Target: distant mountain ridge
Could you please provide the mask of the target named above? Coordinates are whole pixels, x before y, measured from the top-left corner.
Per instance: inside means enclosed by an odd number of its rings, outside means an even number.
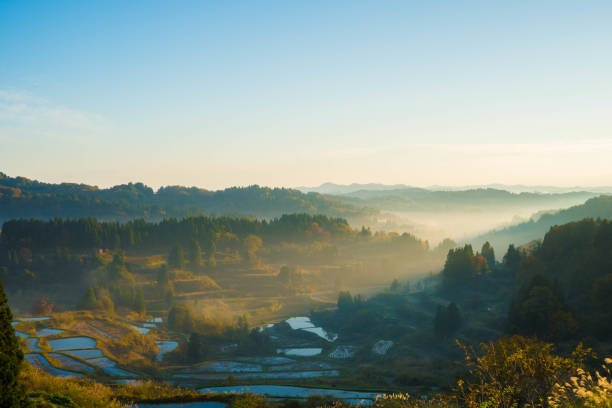
[[[515,208],[529,207],[534,208],[562,208],[581,203],[599,194],[585,191],[562,193],[514,193],[502,190],[488,188],[457,191],[434,191],[423,189],[409,188],[407,189],[381,190],[361,190],[341,195],[332,195],[332,197],[357,205],[365,206],[386,211],[413,212],[431,212],[456,211],[469,212],[496,209],[511,210]]]
[[[347,184],[338,184],[327,182],[319,186],[307,187],[303,186],[295,187],[295,189],[305,192],[317,192],[323,194],[351,194],[362,190],[371,191],[405,190],[448,191],[458,191],[488,189],[503,190],[513,193],[520,193],[524,192],[531,193],[555,194],[586,191],[589,192],[603,194],[612,194],[612,186],[602,186],[590,187],[578,186],[570,187],[535,185],[521,185],[523,184],[510,185],[495,183],[491,184],[477,185],[454,186],[434,185],[423,187],[417,187],[404,184],[393,184],[389,185],[380,183],[371,183],[361,184],[357,183]]]
[[[304,187],[306,186],[295,187],[297,190],[305,192],[315,192],[323,194],[330,194],[334,195],[351,193],[363,190],[372,191],[380,191],[400,189],[408,189],[412,187],[402,184],[388,185],[377,183],[369,183],[365,184],[353,183],[349,185],[342,185],[328,182],[315,187]]]

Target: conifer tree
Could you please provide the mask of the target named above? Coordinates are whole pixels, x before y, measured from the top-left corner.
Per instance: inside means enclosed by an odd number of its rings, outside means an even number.
[[[182,246],[178,245],[174,247],[173,247],[168,258],[168,263],[170,267],[182,269],[184,266],[185,261],[184,258],[184,254]]]
[[[139,288],[136,295],[135,300],[135,310],[143,317],[146,313],[146,304],[144,298],[143,292],[141,288]]]
[[[23,388],[18,382],[19,372],[24,357],[20,348],[11,323],[13,317],[1,281],[0,284],[0,407],[26,407],[30,405],[27,397]]]
[[[487,241],[483,245],[481,249],[481,254],[487,261],[489,268],[492,269],[495,267],[495,254],[494,249],[491,244]]]
[[[80,305],[83,309],[88,309],[92,310],[98,308],[98,300],[95,293],[94,287],[90,286],[89,286],[86,294],[83,298]]]
[[[201,248],[199,243],[196,239],[192,243],[190,250],[190,260],[193,268],[196,268],[202,265],[202,257]]]

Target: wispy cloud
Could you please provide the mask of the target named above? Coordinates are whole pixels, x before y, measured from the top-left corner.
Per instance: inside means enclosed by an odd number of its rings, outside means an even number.
[[[9,140],[17,138],[32,138],[55,139],[73,141],[84,141],[99,135],[109,128],[109,123],[103,116],[66,107],[26,91],[18,90],[0,90],[0,138]]]

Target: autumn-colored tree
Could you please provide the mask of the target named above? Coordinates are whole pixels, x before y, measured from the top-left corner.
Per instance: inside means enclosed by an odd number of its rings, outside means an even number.
[[[491,244],[487,241],[483,245],[480,252],[483,257],[485,257],[490,268],[494,268],[495,266],[495,254],[494,249]]]
[[[492,407],[508,408],[515,407],[525,407],[542,408],[547,406],[547,398],[555,384],[565,383],[582,364],[584,360],[590,353],[590,349],[586,349],[579,345],[570,357],[562,357],[555,355],[553,345],[540,342],[535,339],[518,336],[502,338],[495,343],[481,344],[479,349],[458,343],[465,353],[465,359],[470,375],[458,380],[457,389],[461,401],[467,408]]]
[[[31,309],[32,314],[37,315],[47,315],[53,312],[54,304],[48,301],[47,297],[43,296],[35,303],[34,304]]]

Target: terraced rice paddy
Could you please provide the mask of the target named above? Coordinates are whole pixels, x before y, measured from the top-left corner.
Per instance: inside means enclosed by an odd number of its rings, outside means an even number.
[[[174,350],[178,347],[179,343],[175,341],[156,341],[156,343],[158,347],[158,354],[156,358],[156,361],[162,361],[164,355]]]
[[[49,356],[53,358],[60,363],[62,367],[70,370],[75,371],[86,373],[92,373],[94,370],[94,368],[75,359],[71,357],[62,354],[56,353],[49,353]]]
[[[229,386],[201,388],[197,392],[206,393],[249,393],[263,395],[274,398],[292,398],[303,399],[315,395],[327,396],[357,403],[369,404],[375,400],[378,394],[369,392],[362,392],[320,388],[311,388],[287,386],[267,385],[245,385],[241,386]]]
[[[277,349],[277,353],[286,355],[304,357],[309,357],[321,354],[322,352],[322,348],[288,348],[286,349]]]
[[[154,404],[140,404],[134,405],[131,407],[138,408],[226,408],[227,404],[219,402],[207,401],[202,402],[176,403]]]
[[[93,349],[71,350],[66,352],[66,353],[82,359],[87,359],[99,357],[103,356],[103,352],[99,349],[95,348],[97,349]]]
[[[127,371],[116,367],[116,362],[112,360],[107,357],[100,357],[98,358],[89,359],[88,362],[100,368],[107,374],[111,376],[122,377],[137,377],[137,375],[133,373]]]
[[[29,349],[33,351],[42,351],[42,350],[39,346],[38,348],[39,339],[37,338],[28,338],[26,341],[27,344]]]
[[[36,332],[36,336],[41,337],[46,337],[56,335],[65,332],[65,330],[49,328],[46,328],[39,330]]]
[[[330,342],[334,342],[338,336],[334,334],[329,333],[320,327],[316,327],[311,321],[309,317],[295,317],[285,320],[293,330],[301,330],[316,334],[318,336]]]
[[[42,354],[34,353],[25,353],[25,359],[31,364],[35,367],[40,369],[54,376],[65,378],[68,377],[82,377],[83,374],[64,370],[54,367],[50,363]]]
[[[137,325],[131,325],[131,327],[132,327],[141,334],[145,335],[146,334],[151,330],[150,328],[135,326]]]
[[[88,337],[71,337],[69,338],[65,338],[50,340],[48,342],[50,348],[54,351],[72,350],[79,349],[89,349],[97,347],[97,342],[95,339]]]

